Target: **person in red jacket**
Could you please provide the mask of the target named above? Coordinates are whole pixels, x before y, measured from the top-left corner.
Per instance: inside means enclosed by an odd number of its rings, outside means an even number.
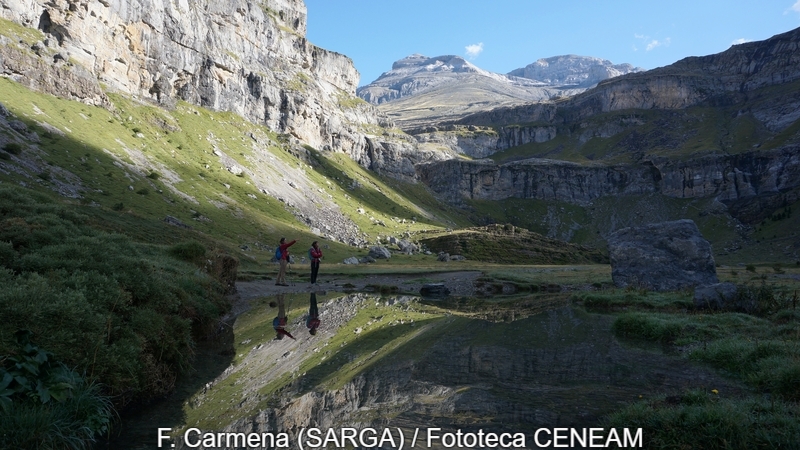
[[[310,282],[312,285],[316,284],[320,263],[322,256],[322,252],[318,245],[318,241],[314,241],[311,248],[309,250],[309,254],[311,261],[311,273]]]
[[[297,240],[293,240],[287,243],[285,237],[280,238],[280,245],[279,272],[276,281],[276,285],[281,286],[287,286],[285,279],[286,270],[289,259],[288,247],[292,246]]]
[[[277,306],[279,307],[278,316],[275,317],[273,321],[273,327],[276,333],[276,339],[279,340],[283,339],[285,335],[296,340],[291,334],[290,332],[285,329],[288,321],[285,311],[284,298],[283,294],[279,294],[277,297]]]

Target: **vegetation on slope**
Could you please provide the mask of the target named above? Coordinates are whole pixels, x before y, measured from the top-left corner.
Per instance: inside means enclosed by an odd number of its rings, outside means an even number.
[[[454,255],[461,255],[469,259],[504,264],[569,264],[608,263],[607,257],[600,251],[546,237],[512,225],[507,224],[463,229],[456,231],[419,240],[433,252],[444,252]]]
[[[100,231],[92,227],[89,218],[68,205],[56,203],[44,195],[19,188],[1,187],[0,195],[0,351],[3,373],[14,373],[15,368],[30,366],[18,362],[32,351],[16,338],[21,329],[29,332],[33,343],[43,350],[33,359],[41,363],[51,354],[54,360],[78,371],[82,376],[68,372],[57,374],[67,382],[64,394],[43,397],[39,388],[36,395],[16,398],[4,412],[9,418],[38,420],[50,427],[49,431],[33,427],[26,428],[32,435],[20,436],[20,432],[4,435],[4,439],[31,439],[42,443],[52,438],[57,426],[49,421],[60,417],[57,403],[73,401],[84,395],[104,405],[106,395],[119,407],[162,396],[171,391],[178,376],[191,368],[195,344],[210,333],[227,307],[220,283],[184,259],[206,260],[206,250],[201,244],[179,244],[169,247],[137,243],[128,236]],[[28,379],[35,384],[42,371],[37,369],[28,374]],[[59,433],[70,434],[68,423]],[[108,414],[103,414],[105,425],[109,422]],[[16,375],[13,379],[25,386]],[[65,385],[53,382],[56,387]]]
[[[764,276],[760,284],[740,284],[738,305],[748,304],[747,312],[737,309],[714,312],[695,310],[690,296],[685,293],[655,293],[628,291],[576,294],[572,300],[593,311],[623,311],[616,317],[612,330],[619,337],[634,345],[658,343],[668,351],[713,367],[728,377],[745,383],[751,389],[743,394],[722,391],[701,383],[681,393],[651,395],[609,416],[606,426],[643,428],[646,448],[684,448],[700,446],[704,448],[752,448],[762,446],[773,448],[793,448],[800,436],[798,399],[800,394],[800,315],[797,311],[797,285],[786,285],[787,280]],[[733,274],[725,273],[726,279]]]

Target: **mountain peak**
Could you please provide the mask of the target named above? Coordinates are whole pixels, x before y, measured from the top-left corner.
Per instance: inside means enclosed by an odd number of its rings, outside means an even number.
[[[481,70],[464,59],[463,57],[455,55],[444,55],[431,58],[420,54],[413,54],[393,63],[392,67],[392,71],[397,71],[430,72],[481,72]],[[384,75],[391,73],[387,71]]]
[[[588,88],[603,80],[629,73],[643,71],[644,69],[635,67],[630,64],[613,64],[611,61],[595,57],[573,55],[569,54],[540,59],[522,68],[516,69],[508,73],[509,76],[525,78],[552,85]]]

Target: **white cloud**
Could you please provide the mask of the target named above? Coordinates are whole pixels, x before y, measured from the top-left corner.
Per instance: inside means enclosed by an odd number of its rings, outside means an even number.
[[[671,40],[672,39],[668,37],[662,40],[654,39],[647,35],[639,34],[638,33],[633,35],[637,40],[641,40],[645,46],[645,51],[650,51],[658,47],[662,46],[666,47],[670,45]],[[634,44],[633,49],[634,51],[638,51],[638,47]]]
[[[795,12],[800,13],[800,0],[797,0],[796,2],[790,9]]]
[[[747,42],[751,42],[751,40],[743,38],[739,38],[741,39],[734,40],[731,44],[732,45],[737,45],[742,44]]]
[[[667,38],[662,41],[661,41],[654,39],[647,43],[646,50],[646,51],[650,51],[658,47],[663,46],[669,46],[670,42],[670,38]]]
[[[481,41],[481,43],[469,45],[465,47],[467,56],[471,59],[473,59],[477,57],[483,50],[483,44]]]

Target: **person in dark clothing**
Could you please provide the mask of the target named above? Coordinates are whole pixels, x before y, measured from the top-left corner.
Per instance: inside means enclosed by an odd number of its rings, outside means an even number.
[[[279,268],[279,272],[276,281],[276,285],[283,286],[289,286],[286,284],[285,277],[287,265],[289,261],[289,256],[288,247],[292,246],[297,240],[293,240],[287,243],[285,237],[282,237],[280,240],[279,250],[280,248]]]
[[[312,285],[316,284],[320,263],[322,256],[322,252],[318,245],[318,241],[314,241],[309,251],[309,254],[311,262],[311,273],[310,282]]]
[[[276,339],[280,340],[287,336],[291,338],[296,340],[285,328],[288,321],[285,311],[284,298],[283,294],[277,295],[278,316],[274,318],[273,323],[273,327],[276,333]]]
[[[307,315],[306,325],[309,329],[310,334],[315,335],[320,324],[318,308],[317,304],[316,293],[311,293],[310,300],[310,304],[308,316]]]

